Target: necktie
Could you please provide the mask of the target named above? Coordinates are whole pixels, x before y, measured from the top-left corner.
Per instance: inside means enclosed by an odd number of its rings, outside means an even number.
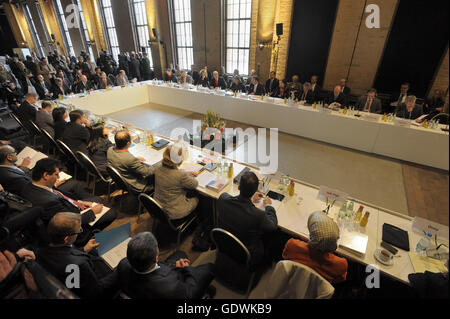
[[[275,80],[271,79],[270,86],[270,91],[272,91],[273,81]]]
[[[218,87],[218,80],[216,80],[216,87]]]
[[[365,107],[364,111],[369,112],[370,112],[370,108],[372,101],[371,99],[368,99]]]
[[[64,199],[69,202],[80,210],[83,210],[83,206],[76,201],[66,196],[60,192],[55,190],[56,189],[52,189],[52,192],[56,195]]]

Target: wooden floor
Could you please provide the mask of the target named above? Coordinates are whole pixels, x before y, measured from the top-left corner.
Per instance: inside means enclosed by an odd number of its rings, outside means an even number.
[[[449,177],[448,172],[439,171],[434,169],[405,164],[403,166],[403,175],[408,207],[408,212],[410,216],[418,216],[448,226],[449,224]]]

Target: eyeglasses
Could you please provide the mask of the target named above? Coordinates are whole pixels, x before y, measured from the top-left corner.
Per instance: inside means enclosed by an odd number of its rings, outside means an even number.
[[[81,235],[79,234],[83,233],[83,229],[84,228],[80,227],[80,231],[76,233],[67,234],[66,236],[70,236]]]

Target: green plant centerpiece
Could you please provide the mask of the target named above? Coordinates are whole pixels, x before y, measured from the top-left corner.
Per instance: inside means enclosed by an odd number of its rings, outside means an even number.
[[[208,109],[205,115],[202,120],[201,131],[203,138],[204,139],[208,140],[212,137],[219,140],[223,138],[223,133],[225,132],[226,122],[222,120],[220,115],[209,110]]]

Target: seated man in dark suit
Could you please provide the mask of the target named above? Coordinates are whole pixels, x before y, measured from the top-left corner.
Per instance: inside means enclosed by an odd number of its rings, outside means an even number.
[[[324,106],[328,108],[332,103],[335,103],[336,106],[341,108],[342,109],[344,108],[346,103],[346,99],[344,95],[341,91],[342,91],[342,89],[340,85],[336,85],[338,86],[335,86],[334,91],[330,93],[328,97],[325,100],[325,104]]]
[[[193,85],[197,85],[200,77],[199,73],[196,69],[195,65],[191,65],[191,72],[190,70],[189,75],[192,77],[193,81]]]
[[[51,99],[53,96],[52,87],[50,83],[46,81],[45,81],[43,76],[39,74],[37,77],[37,81],[35,82],[34,86],[41,100],[47,99]]]
[[[278,89],[279,85],[279,81],[276,77],[276,73],[273,71],[271,71],[269,77],[270,78],[266,81],[265,90],[269,96],[274,96]]]
[[[263,85],[261,84],[260,83],[259,78],[256,76],[254,76],[251,84],[248,91],[249,95],[264,95],[265,93],[265,89]]]
[[[254,202],[262,200],[263,195],[260,193],[256,193],[258,188],[259,182],[257,176],[252,172],[247,172],[241,177],[239,187],[240,195],[234,197],[226,193],[222,194],[217,202],[218,218],[219,227],[230,232],[246,245],[251,255],[252,266],[257,266],[268,256],[267,247],[263,240],[263,236],[277,231],[277,216],[274,208],[270,206],[271,202],[270,198],[265,198],[263,202],[264,210],[257,208],[254,204]]]
[[[405,99],[405,103],[404,103],[397,107],[396,112],[396,117],[404,118],[406,119],[415,120],[421,116],[423,115],[423,109],[421,105],[417,105],[416,102],[416,97],[411,95]]]
[[[227,86],[225,80],[221,77],[219,77],[219,73],[216,71],[214,71],[210,83],[210,89],[219,88],[223,90],[226,89]]]
[[[84,117],[84,113],[80,110],[76,110],[69,113],[70,123],[68,123],[65,129],[61,140],[71,149],[74,154],[78,151],[83,153],[88,154],[87,148],[90,138],[90,132],[88,128],[86,128],[90,126],[90,122]]]
[[[145,158],[138,157],[134,157],[128,150],[131,144],[131,137],[128,131],[118,131],[115,136],[115,148],[109,148],[107,152],[107,164],[117,169],[122,176],[136,192],[143,192],[148,193],[155,188],[153,186],[155,168],[149,165],[145,164]]]
[[[382,107],[381,100],[379,100],[376,96],[377,92],[376,89],[371,88],[368,92],[366,96],[364,96],[360,97],[355,106],[356,109],[360,111],[373,113],[380,114],[382,113]]]
[[[19,195],[21,194],[24,186],[32,182],[31,170],[26,167],[30,164],[30,158],[25,158],[21,164],[16,165],[17,161],[17,153],[13,146],[5,145],[7,146],[0,146],[0,183],[5,185],[5,189],[9,192]],[[80,183],[74,179],[66,180],[56,180],[55,187],[70,197],[79,198],[87,198],[91,195],[85,190],[84,190]]]
[[[39,108],[36,104],[38,97],[38,95],[34,93],[28,93],[26,96],[25,100],[20,106],[18,109],[17,114],[18,118],[21,120],[23,125],[28,128],[29,126],[28,121],[30,120],[34,122],[36,119],[36,114]]]
[[[113,277],[113,273],[101,258],[91,253],[99,244],[93,239],[88,242],[84,247],[80,249],[72,245],[77,241],[78,236],[84,232],[79,214],[69,213],[57,213],[50,221],[47,228],[47,231],[50,241],[49,245],[38,249],[36,253],[36,261],[63,283],[67,284],[70,283],[74,286],[66,286],[80,298],[93,299],[112,297],[108,289],[108,284]],[[68,272],[68,266],[73,267],[77,265],[79,278],[69,277],[74,275],[73,268]]]
[[[346,78],[342,78],[341,80],[340,78],[340,84],[339,84],[341,87],[341,93],[343,93],[347,100],[348,101],[350,97],[351,91],[351,90],[347,85],[347,80]]]
[[[47,101],[43,101],[41,105],[41,109],[36,113],[36,120],[35,122],[37,126],[41,129],[45,129],[53,138],[54,134],[54,121],[52,115],[53,106],[51,102]]]
[[[213,287],[210,290],[208,287],[213,279],[214,265],[210,263],[194,267],[190,266],[190,262],[187,257],[183,252],[179,251],[172,255],[164,262],[159,262],[159,252],[157,240],[151,232],[143,232],[133,237],[128,244],[127,251],[127,257],[120,262],[115,272],[116,280],[116,285],[127,295],[133,299],[200,299],[205,293],[207,289],[209,290],[215,291]]]
[[[303,87],[302,91],[300,91],[296,98],[298,101],[302,101],[308,104],[313,104],[314,102],[314,95],[311,89],[311,85],[309,82],[305,82],[303,85]]]
[[[426,100],[425,105],[426,113],[424,109],[424,113],[430,114],[434,114],[435,115],[443,112],[444,108],[445,102],[443,98],[443,94],[442,90],[438,89],[436,89],[433,96],[427,99]]]
[[[94,90],[94,87],[92,87],[91,82],[88,81],[86,76],[82,75],[80,77],[80,81],[75,85],[75,89],[74,90],[76,94],[80,93],[89,92]]]
[[[233,82],[230,87],[230,90],[234,92],[239,92],[246,93],[246,89],[244,85],[240,80],[240,78],[239,76],[235,76],[233,79]]]
[[[62,79],[58,78],[57,77],[55,81],[55,85],[53,88],[53,98],[56,99],[61,95],[62,96],[66,96],[70,94],[71,92],[68,86],[65,85]]]
[[[116,212],[113,207],[105,214],[91,227],[89,223],[95,221],[97,215],[103,211],[102,199],[98,197],[85,198],[82,200],[79,198],[70,198],[54,187],[59,178],[60,164],[57,160],[47,158],[38,161],[32,172],[32,182],[23,187],[21,196],[29,201],[35,206],[40,206],[46,211],[42,218],[44,223],[48,223],[54,215],[60,212],[70,212],[78,214],[85,210],[88,210],[81,215],[81,222],[84,229],[83,235],[77,240],[78,244],[83,245],[91,238],[94,229],[102,229],[110,225],[116,217]]]

